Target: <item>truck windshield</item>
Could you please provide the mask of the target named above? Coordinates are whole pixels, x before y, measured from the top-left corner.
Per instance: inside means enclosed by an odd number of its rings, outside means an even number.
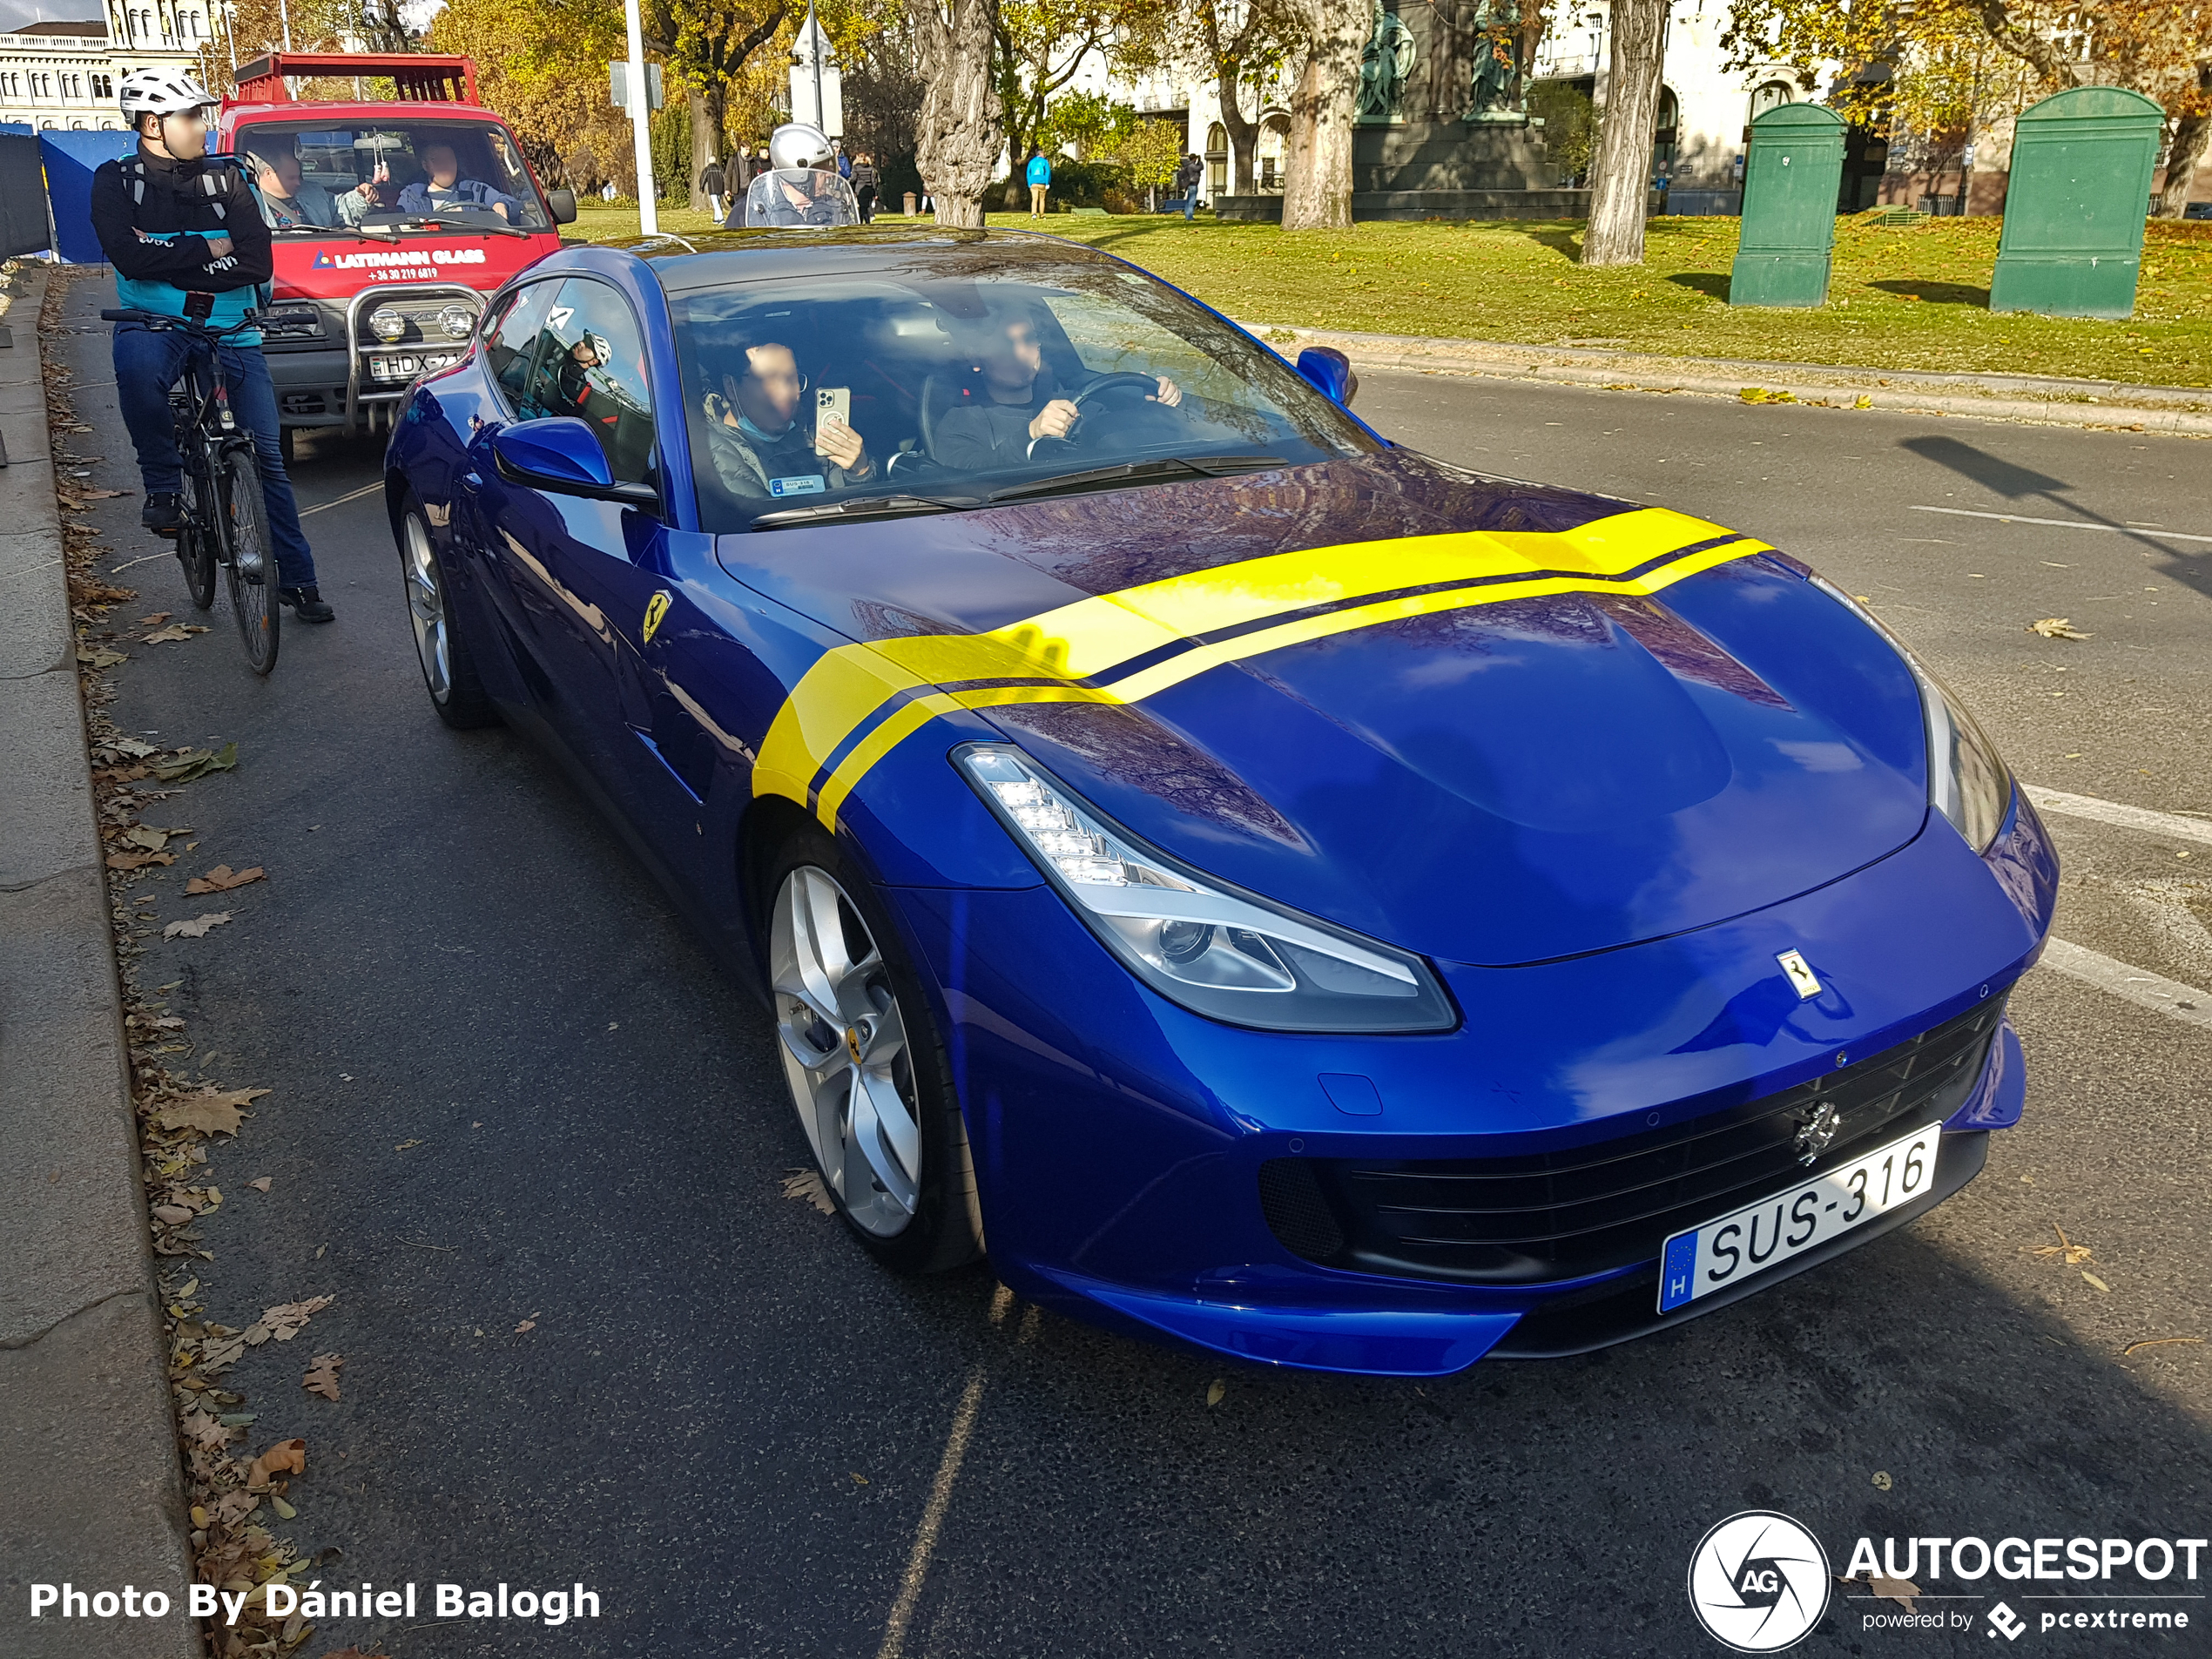
[[[447,235],[475,220],[527,231],[551,229],[543,202],[506,132],[490,122],[396,122],[348,125],[307,122],[257,123],[239,131],[234,147],[248,158],[266,219],[274,228],[307,233],[379,226],[402,232],[412,223],[434,219]]]

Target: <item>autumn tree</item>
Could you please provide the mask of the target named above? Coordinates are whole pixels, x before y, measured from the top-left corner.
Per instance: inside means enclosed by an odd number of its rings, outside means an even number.
[[[1002,110],[993,70],[999,0],[909,0],[908,10],[924,93],[917,124],[915,162],[941,225],[980,228],[983,223],[983,200],[1001,147]]]
[[[450,0],[430,24],[426,44],[433,51],[466,54],[477,63],[479,95],[508,119],[534,168],[549,182],[572,182],[569,159],[583,152],[631,194],[636,190],[628,123],[608,98],[608,64],[628,57],[623,10],[617,0]]]
[[[1351,222],[1353,120],[1363,49],[1373,26],[1373,0],[1279,0],[1283,27],[1300,45],[1291,57],[1297,67],[1291,93],[1282,223],[1286,231],[1349,228]]]
[[[1247,115],[1243,97],[1248,88],[1257,91],[1282,68],[1295,44],[1285,28],[1285,15],[1277,0],[1184,0],[1180,30],[1187,51],[1214,85],[1222,124],[1229,140],[1233,193],[1248,195],[1254,190],[1253,161],[1260,130],[1256,112]]]
[[[1654,136],[1659,107],[1665,23],[1669,0],[1612,0],[1609,50],[1603,115],[1590,168],[1592,200],[1580,261],[1591,266],[1642,264]]]
[[[1008,152],[1015,165],[1007,185],[1008,207],[1027,204],[1022,166],[1044,132],[1051,101],[1072,82],[1086,58],[1097,53],[1111,73],[1124,78],[1143,72],[1160,59],[1168,15],[1163,0],[1001,0],[995,30],[995,72]]]

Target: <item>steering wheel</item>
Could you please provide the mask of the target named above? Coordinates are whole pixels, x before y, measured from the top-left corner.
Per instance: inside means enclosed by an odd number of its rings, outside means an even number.
[[[1071,400],[1076,410],[1076,416],[1066,435],[1046,435],[1032,441],[1029,452],[1033,453],[1035,443],[1046,442],[1075,442],[1089,399],[1116,390],[1140,388],[1148,395],[1157,395],[1158,377],[1140,374],[1122,372],[1102,375]]]

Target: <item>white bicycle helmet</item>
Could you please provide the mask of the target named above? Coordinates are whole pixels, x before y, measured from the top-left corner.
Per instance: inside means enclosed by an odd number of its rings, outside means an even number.
[[[121,114],[135,127],[139,117],[146,112],[167,116],[215,105],[219,101],[188,72],[173,67],[140,69],[124,78],[118,93]]]

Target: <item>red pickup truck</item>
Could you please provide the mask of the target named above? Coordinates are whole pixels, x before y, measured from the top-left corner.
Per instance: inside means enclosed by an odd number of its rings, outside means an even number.
[[[237,94],[223,102],[214,148],[249,156],[274,233],[274,285],[264,341],[286,432],[306,426],[380,430],[418,375],[458,360],[488,296],[516,273],[560,246],[559,228],[577,217],[573,192],[542,190],[506,123],[478,103],[473,61],[455,56],[273,53],[239,69]],[[390,100],[300,100],[296,81],[390,79],[397,94]]]

